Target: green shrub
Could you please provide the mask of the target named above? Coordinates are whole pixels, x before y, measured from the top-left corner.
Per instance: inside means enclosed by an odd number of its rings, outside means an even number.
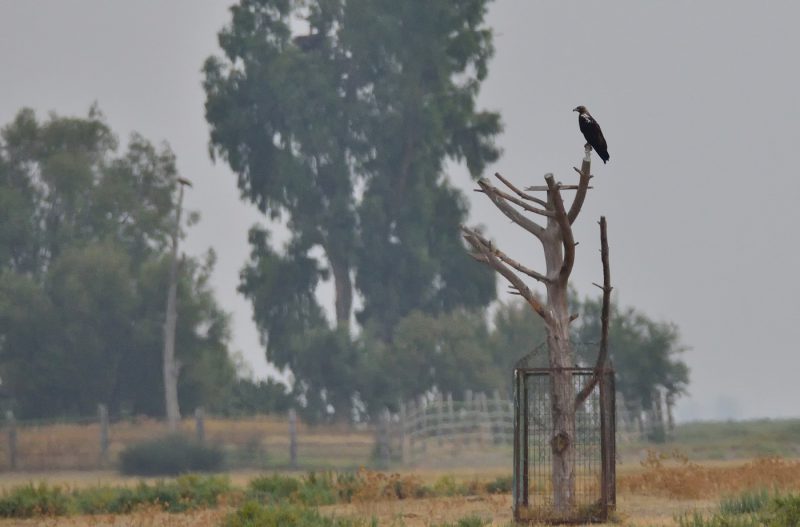
[[[80,513],[85,514],[101,514],[105,513],[120,514],[125,514],[131,512],[138,503],[132,489],[121,487],[98,486],[75,490],[72,497],[75,509]]]
[[[27,518],[37,516],[54,516],[69,513],[70,498],[59,486],[48,486],[45,482],[37,485],[31,484],[14,488],[8,491],[4,491],[0,499],[0,517],[6,517]]]
[[[217,447],[208,446],[179,435],[171,435],[134,445],[121,452],[120,458],[120,469],[123,474],[132,475],[175,475],[188,472],[211,472],[221,470],[223,458],[222,451]]]
[[[497,477],[494,481],[487,483],[486,488],[487,492],[494,494],[509,493],[512,491],[513,481],[513,476],[501,476]]]
[[[764,509],[770,503],[770,495],[767,490],[763,489],[759,491],[751,491],[745,492],[737,496],[729,497],[724,498],[720,503],[720,513],[731,515],[738,515],[758,512]]]
[[[299,489],[297,494],[298,502],[308,506],[315,506],[335,504],[339,501],[339,495],[335,479],[333,473],[327,472],[320,473],[310,472],[303,479],[302,484]]]
[[[451,523],[439,524],[432,527],[482,527],[491,523],[491,519],[484,519],[480,517],[476,516],[469,516],[464,518],[459,519],[456,523]]]
[[[323,516],[315,509],[296,505],[264,506],[252,501],[247,503],[226,518],[223,524],[224,527],[365,527],[378,525],[374,519],[369,523],[364,521],[340,518],[334,518]]]
[[[466,495],[468,490],[465,485],[458,483],[452,475],[443,475],[434,482],[432,489],[434,496],[459,496]]]
[[[253,479],[249,482],[247,496],[261,503],[275,503],[289,500],[298,493],[301,483],[298,479],[292,477],[275,474],[274,475],[262,476]]]
[[[800,495],[788,495],[786,496],[778,496],[773,498],[770,510],[770,526],[779,527],[797,527],[800,523]]]

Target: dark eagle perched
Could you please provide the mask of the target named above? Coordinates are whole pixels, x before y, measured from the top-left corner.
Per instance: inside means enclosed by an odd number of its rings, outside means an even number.
[[[591,115],[583,105],[576,107],[573,111],[579,112],[579,127],[589,145],[594,149],[605,164],[610,158],[607,148],[607,144],[600,127],[596,120]]]

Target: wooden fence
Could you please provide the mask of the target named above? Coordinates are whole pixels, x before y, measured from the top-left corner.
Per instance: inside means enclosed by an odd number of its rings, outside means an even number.
[[[422,463],[440,465],[464,464],[468,457],[474,462],[476,451],[487,464],[492,460],[493,454],[510,456],[510,450],[513,444],[513,403],[495,391],[491,396],[466,391],[462,400],[455,400],[451,394],[440,394],[430,397],[423,397],[399,405],[400,411],[394,414],[385,411],[378,422],[376,442],[379,461],[384,465],[399,463],[412,466]]]
[[[399,412],[384,411],[374,425],[330,425],[310,426],[300,421],[292,410],[287,416],[259,416],[234,419],[209,416],[201,409],[181,423],[181,432],[204,442],[222,447],[228,468],[283,469],[344,469],[362,467],[385,468],[398,465],[457,467],[507,466],[511,462],[513,443],[513,403],[496,392],[489,395],[467,391],[457,399],[451,394],[438,394],[399,404]],[[111,422],[102,404],[96,417],[67,422],[18,421],[7,411],[0,436],[0,471],[89,470],[113,468],[121,451],[133,444],[166,434],[166,423],[148,418],[136,418]],[[632,413],[620,405],[618,409],[617,443],[642,446],[652,435],[658,423],[641,411]],[[667,439],[672,428],[667,427]]]

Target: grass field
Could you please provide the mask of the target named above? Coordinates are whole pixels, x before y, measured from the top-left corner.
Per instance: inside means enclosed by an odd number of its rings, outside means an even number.
[[[627,465],[620,467],[618,474],[618,507],[614,525],[647,526],[676,526],[679,515],[696,511],[709,513],[717,508],[720,499],[748,490],[759,489],[786,492],[800,492],[800,461],[777,458],[756,459],[744,462],[738,461],[695,463],[680,455],[666,456],[653,452],[640,466]],[[388,497],[379,492],[357,493],[349,503],[339,503],[317,507],[322,516],[363,520],[365,526],[428,527],[457,526],[458,520],[468,517],[484,521],[486,525],[508,526],[511,522],[511,498],[509,494],[493,494],[479,491],[469,495],[428,497],[416,499],[399,499],[395,496]],[[223,501],[218,506],[175,513],[164,512],[158,505],[141,507],[128,514],[73,515],[0,520],[0,527],[15,525],[72,526],[106,525],[113,526],[185,525],[208,526],[222,525],[237,505]],[[479,481],[488,481],[507,474],[503,469],[474,471],[470,470],[447,471],[419,469],[401,472],[397,478],[437,488],[441,481],[456,482],[465,488]],[[76,472],[37,474],[33,480],[69,488],[87,488],[98,485],[131,486],[139,483],[139,479],[120,477],[111,472],[84,473]],[[4,493],[31,480],[31,476],[22,474],[6,475],[0,478]],[[233,472],[229,476],[231,487],[243,487],[259,475],[254,472]],[[376,481],[376,488],[391,477],[377,473],[367,473],[367,477]]]

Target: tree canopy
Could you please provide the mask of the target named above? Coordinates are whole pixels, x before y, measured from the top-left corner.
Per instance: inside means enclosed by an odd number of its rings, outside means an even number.
[[[0,146],[0,247],[0,376],[3,388],[22,416],[84,415],[95,413],[97,403],[106,403],[112,412],[163,414],[161,359],[169,236],[173,220],[176,179],[175,158],[167,146],[158,148],[134,133],[123,152],[118,154],[118,140],[95,107],[85,118],[52,116],[40,122],[32,111],[24,108],[2,131]],[[208,282],[213,263],[212,252],[204,262],[184,257],[180,277],[178,352],[182,362],[181,397],[189,408],[209,400],[234,378],[234,367],[228,355],[229,322],[214,300]]]

